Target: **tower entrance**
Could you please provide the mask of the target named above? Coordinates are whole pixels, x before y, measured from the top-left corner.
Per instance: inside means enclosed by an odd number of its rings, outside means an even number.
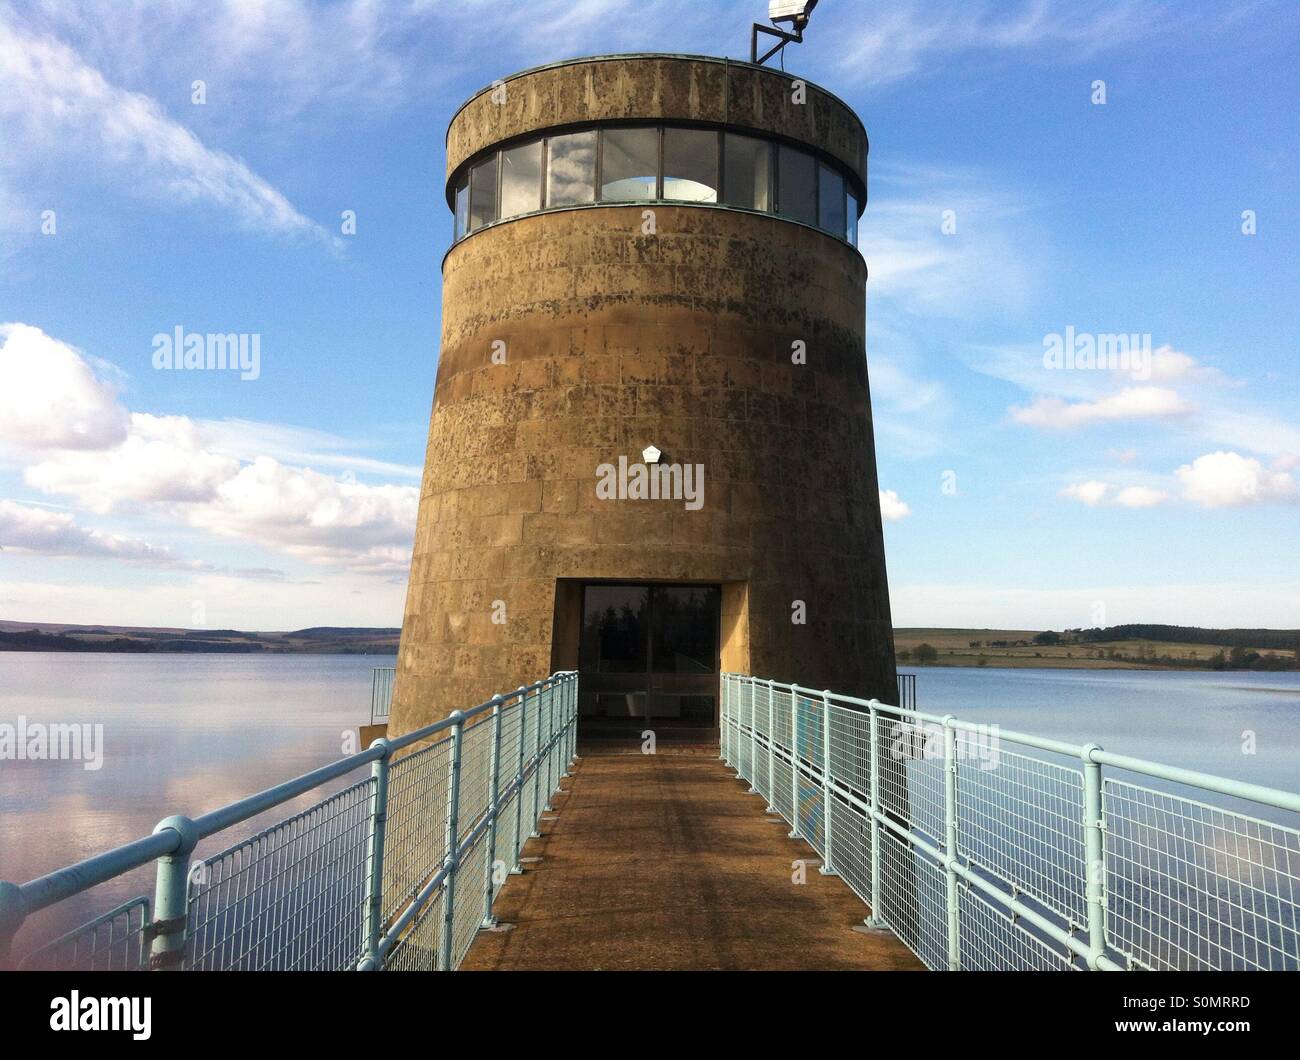
[[[601,582],[583,584],[579,652],[580,726],[583,737],[637,733],[652,727],[659,736],[680,730],[701,736],[718,725],[721,587],[717,585]]]

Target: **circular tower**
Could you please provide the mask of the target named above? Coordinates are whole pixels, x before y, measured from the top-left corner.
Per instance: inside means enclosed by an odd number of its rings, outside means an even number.
[[[455,239],[443,262],[442,339],[392,711],[393,732],[405,732],[557,670],[581,671],[580,723],[588,732],[715,728],[720,668],[894,701],[895,674],[864,338],[866,266],[854,243],[866,192],[867,135],[858,117],[832,94],[777,70],[710,57],[633,55],[574,60],[520,73],[482,90],[460,108],[447,130],[447,192]]]

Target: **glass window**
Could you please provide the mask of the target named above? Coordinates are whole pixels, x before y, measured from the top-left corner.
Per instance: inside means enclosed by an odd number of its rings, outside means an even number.
[[[455,192],[455,239],[459,240],[467,234],[468,230],[469,208],[469,191],[468,176],[462,178]]]
[[[857,246],[859,203],[852,191],[846,192],[847,202],[845,237],[852,245]]]
[[[704,674],[717,672],[719,654],[718,637],[718,618],[721,591],[716,587],[655,586],[651,613],[652,657],[654,671],[661,673],[685,673]]]
[[[819,164],[819,188],[818,192],[819,214],[819,226],[825,230],[839,236],[846,230],[845,186],[843,177],[835,170],[824,164]]]
[[[536,211],[541,208],[541,175],[542,141],[538,141],[506,150],[501,153],[501,217],[509,217]]]
[[[470,174],[469,226],[471,231],[497,219],[497,170],[498,156],[494,153],[491,158],[472,168]]]
[[[718,133],[707,130],[668,128],[664,130],[664,168],[663,195],[665,199],[696,202],[717,202]]]
[[[648,666],[647,628],[650,590],[649,586],[592,585],[585,587],[582,650],[584,671],[603,673],[645,673]]]
[[[594,202],[596,132],[592,130],[554,137],[548,140],[548,157],[546,206],[552,207]]]
[[[779,213],[783,216],[812,225],[817,224],[816,189],[816,161],[810,154],[782,145],[779,150],[778,194]]]
[[[601,166],[601,199],[617,201],[652,199],[657,197],[657,187],[659,132],[657,128],[607,129],[603,135]]]
[[[771,144],[756,138],[728,133],[724,137],[724,202],[731,205],[766,211],[771,209]]]

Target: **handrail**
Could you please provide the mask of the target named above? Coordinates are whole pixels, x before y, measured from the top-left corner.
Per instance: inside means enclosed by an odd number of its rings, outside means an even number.
[[[1168,781],[1202,788],[1300,814],[1300,794],[1198,771],[1181,768],[1139,758],[1107,752],[1095,744],[1082,745],[998,727],[1003,740],[1075,758],[1083,759]],[[868,700],[832,692],[828,694],[832,702],[876,709],[896,717],[920,720],[972,733],[983,733],[989,726],[950,715],[941,715],[903,708],[876,700]],[[821,698],[824,691],[781,682],[754,678],[776,689],[797,694]],[[724,674],[739,677],[744,675]]]
[[[841,875],[872,911],[868,924],[890,928],[931,968],[1122,970],[1140,968],[1300,968],[1300,828],[1102,773],[1105,767],[1300,814],[1300,794],[1104,751],[1095,744],[1080,745],[788,683],[729,673],[722,675],[721,757],[824,858],[822,872]],[[1000,748],[1006,744],[1061,756],[1060,761]],[[978,752],[997,752],[992,762]]]
[[[523,794],[522,777],[534,775],[546,764],[549,784],[552,761],[558,753],[567,765],[576,745],[576,673],[565,670],[395,738],[377,740],[368,748],[191,819],[179,816],[165,817],[151,834],[18,885],[0,881],[0,961],[6,960],[12,938],[30,915],[154,861],[158,863],[158,890],[155,913],[164,926],[154,925],[153,938],[170,934],[163,948],[173,951],[184,940],[174,921],[186,915],[189,856],[199,841],[224,831],[370,764],[386,780],[395,752],[423,744],[432,750],[460,740],[461,733],[479,728],[469,723],[491,712],[498,741],[504,713],[517,717],[520,739],[526,726],[539,735],[543,698],[553,714],[558,690],[562,717],[526,761],[521,754],[518,771],[500,791],[493,792],[485,811],[477,811],[464,843],[473,844],[487,828],[494,828],[497,816],[512,796]],[[368,812],[372,821],[381,825],[388,814],[386,788],[373,773],[370,784],[384,795]],[[370,859],[382,883],[382,841],[376,846],[372,827]],[[423,902],[413,900],[403,914],[407,922],[419,912]],[[454,876],[460,844],[448,853],[448,871]],[[74,932],[61,936],[57,943],[73,937]],[[161,949],[155,940],[155,959]],[[564,774],[557,767],[555,779]]]

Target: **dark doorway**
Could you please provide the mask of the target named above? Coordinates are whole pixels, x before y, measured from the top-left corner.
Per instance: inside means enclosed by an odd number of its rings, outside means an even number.
[[[584,734],[639,732],[652,722],[656,732],[663,730],[706,730],[716,727],[719,690],[720,585],[589,583],[583,587],[581,639],[579,653],[581,726]]]

